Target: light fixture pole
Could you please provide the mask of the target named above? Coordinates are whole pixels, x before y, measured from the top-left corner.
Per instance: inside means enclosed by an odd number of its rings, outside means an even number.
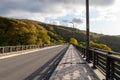
[[[89,31],[89,0],[86,0],[86,61],[89,61],[89,44],[90,40]]]
[[[74,23],[72,22],[68,22],[73,24],[73,30],[74,28]]]
[[[72,30],[72,37],[74,37],[74,32]],[[72,22],[68,22],[73,24],[73,30],[74,28],[74,23]]]

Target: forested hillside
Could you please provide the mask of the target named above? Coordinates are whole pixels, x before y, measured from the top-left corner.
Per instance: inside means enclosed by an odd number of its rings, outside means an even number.
[[[105,35],[100,37],[99,37],[96,42],[99,43],[107,44],[107,45],[113,49],[113,51],[120,52],[120,36],[111,36]]]
[[[36,44],[48,43],[49,44],[50,42],[50,38],[47,33],[47,30],[42,27],[43,26],[36,24],[38,23],[26,21],[22,20],[12,19],[0,17],[0,44],[1,46],[12,45],[21,45]]]
[[[79,45],[83,44],[84,43],[86,39],[85,34],[86,36],[85,31],[71,28],[63,26],[53,25],[39,22],[35,21],[28,20],[24,20],[9,18],[0,17],[0,46],[4,46],[17,45],[21,45],[38,44],[45,44],[68,43],[70,42],[71,43],[70,39],[72,38],[73,40],[73,37],[75,42],[77,41]],[[111,36],[103,35],[95,33],[90,33],[90,40],[92,41],[91,46],[101,48],[105,48],[111,50],[110,48],[115,51],[120,52],[120,45],[119,40],[120,42],[120,36]]]

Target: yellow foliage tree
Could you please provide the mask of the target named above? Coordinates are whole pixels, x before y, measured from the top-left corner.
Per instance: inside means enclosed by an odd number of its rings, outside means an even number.
[[[37,39],[36,44],[39,45],[43,44],[42,39],[38,38],[40,39]]]
[[[109,51],[112,51],[112,49],[108,46],[105,44],[99,44],[92,41],[90,41],[90,47],[98,48],[101,49]],[[86,46],[86,43],[85,42],[81,42],[80,45],[82,46]]]
[[[95,43],[92,41],[90,41],[90,46],[93,47],[94,47],[106,50],[111,51],[113,50],[105,44],[101,44]]]
[[[78,45],[78,41],[74,38],[70,38],[70,43],[73,44]]]

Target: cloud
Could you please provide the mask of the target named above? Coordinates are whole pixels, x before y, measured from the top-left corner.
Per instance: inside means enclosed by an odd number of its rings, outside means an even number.
[[[69,20],[62,20],[62,22],[69,22]]]
[[[81,29],[86,29],[85,26],[85,12],[86,14],[85,7],[85,1],[87,0],[1,0],[0,3],[0,16],[12,17],[17,18],[22,18],[26,19],[39,20],[39,21],[51,23],[56,24],[61,24],[71,26],[73,25],[68,22],[72,21],[78,24],[74,24],[77,25],[75,26]],[[120,24],[117,21],[119,21],[120,17],[118,17],[120,11],[118,8],[120,7],[119,2],[120,4],[120,0],[89,0],[90,2],[90,16],[91,24],[92,26],[92,22],[96,21],[97,22],[95,26],[101,26],[98,24],[101,20],[103,22],[113,20],[111,22],[111,23],[116,21],[116,23]],[[94,6],[94,12],[91,12],[91,8],[93,8]],[[54,19],[58,19],[59,20],[54,20]],[[93,16],[91,19],[91,15]],[[115,25],[118,26],[119,28],[119,25]],[[116,3],[115,4],[115,5],[112,4]],[[111,26],[113,26],[112,25],[108,25]],[[118,14],[116,14],[117,12]],[[98,15],[95,15],[96,14]],[[68,15],[70,16],[67,16]],[[106,24],[108,23],[109,24],[108,22]]]
[[[53,21],[55,22],[51,22],[56,25],[60,25],[60,22],[58,21]]]
[[[83,20],[78,18],[75,18],[71,21],[74,23],[80,24],[83,23]]]
[[[114,0],[89,0],[89,1],[91,5],[102,6],[107,6],[111,5],[116,1]]]
[[[13,10],[28,11],[26,12],[39,13],[37,12],[44,14],[50,13],[51,14],[64,13],[69,10],[71,9],[72,10],[78,9],[75,7],[80,7],[81,5],[85,5],[85,0],[2,0],[0,3],[0,11],[1,9],[0,14],[3,10],[4,13],[9,13],[9,11]],[[113,0],[90,0],[90,4],[95,5],[106,6],[111,4],[115,1]]]
[[[116,20],[116,16],[114,15],[108,15],[102,16],[101,14],[101,16],[94,18],[90,18],[90,21],[111,21],[109,22],[114,21]]]
[[[70,13],[77,15],[84,15],[85,13],[85,0],[2,0],[0,3],[0,15],[3,16],[19,18],[24,18],[36,20],[43,21],[45,21],[45,18],[51,18],[55,19],[61,16],[62,17],[67,15],[68,14],[72,14]],[[90,0],[90,4],[92,5],[101,6],[108,6],[113,4],[114,2],[114,0]],[[75,15],[72,21],[73,22],[79,24],[83,23],[84,21],[83,19],[77,18],[76,19]],[[61,22],[69,22],[72,20],[66,19],[65,21],[65,19]],[[54,22],[54,24],[60,24],[60,22]],[[98,18],[97,19],[98,21]]]

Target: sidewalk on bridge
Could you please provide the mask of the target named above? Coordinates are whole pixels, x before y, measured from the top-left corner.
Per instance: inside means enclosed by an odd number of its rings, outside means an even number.
[[[52,48],[57,47],[62,45],[57,45],[55,46],[50,46],[42,48],[31,49],[20,51],[7,53],[0,54],[0,59],[4,59],[7,58],[21,55],[30,53],[38,51]]]
[[[86,62],[86,61],[83,60],[82,57],[79,56],[75,48],[71,45],[70,46],[65,54],[63,58],[60,62],[57,67],[53,73],[50,78],[50,80],[100,80],[98,77],[92,70],[88,65]]]

